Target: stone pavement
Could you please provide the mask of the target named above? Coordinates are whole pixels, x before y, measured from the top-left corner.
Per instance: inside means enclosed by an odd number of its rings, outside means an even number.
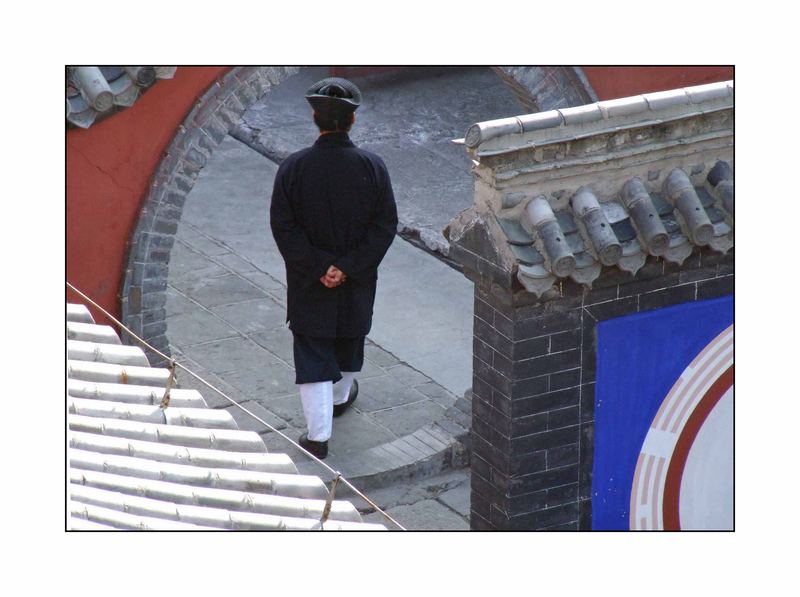
[[[408,67],[401,70],[354,79],[365,97],[356,114],[356,121],[350,136],[359,147],[373,151],[383,158],[390,172],[397,202],[401,234],[419,246],[444,257],[449,254],[449,245],[441,231],[459,212],[471,206],[473,201],[473,183],[470,158],[462,145],[453,144],[451,140],[464,137],[469,126],[476,122],[517,115],[524,110],[511,90],[490,67]],[[302,68],[245,112],[242,124],[233,135],[278,163],[290,153],[310,144],[316,139],[317,131],[310,118],[311,110],[304,97],[305,92],[315,81],[330,75],[326,67]]]
[[[358,400],[347,414],[336,420],[326,462],[365,492],[399,483],[420,500],[418,507],[405,498],[389,495],[386,502],[412,527],[468,528],[464,500],[468,502],[469,488],[465,449],[470,407],[463,394],[471,386],[472,286],[459,272],[397,237],[380,269],[373,331],[368,338]],[[170,259],[167,295],[167,335],[175,358],[259,417],[294,440],[305,430],[302,408],[294,380],[291,334],[285,324],[284,266],[268,228],[269,197],[277,165],[230,136],[224,140],[201,173],[186,203]],[[178,372],[178,386],[199,389],[211,407],[228,409],[243,429],[254,430],[261,435],[270,451],[288,453],[300,470],[328,478],[329,474],[281,437],[187,374]],[[444,485],[419,480],[445,472],[462,466]]]
[[[458,469],[444,472],[435,476],[423,478],[411,483],[401,483],[369,492],[368,497],[390,516],[408,530],[469,530],[470,488],[468,469]],[[380,513],[356,496],[347,495],[346,499],[354,504],[361,513],[364,522],[380,523],[391,529],[395,526]]]

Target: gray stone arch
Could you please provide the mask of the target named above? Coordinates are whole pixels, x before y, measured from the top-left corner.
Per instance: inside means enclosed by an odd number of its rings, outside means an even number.
[[[166,295],[169,258],[185,201],[200,171],[229,131],[239,123],[244,112],[277,85],[298,71],[298,67],[247,67],[232,67],[202,95],[178,128],[154,174],[128,245],[126,266],[123,275],[120,307],[122,322],[134,333],[164,354],[171,356],[166,333]],[[148,358],[152,366],[165,365],[163,358],[146,348]],[[131,344],[133,339],[124,334],[124,340]]]
[[[583,105],[596,102],[598,98],[581,67],[574,66],[513,66],[509,67],[493,67],[493,69],[515,94],[519,102],[530,112],[537,112]]]

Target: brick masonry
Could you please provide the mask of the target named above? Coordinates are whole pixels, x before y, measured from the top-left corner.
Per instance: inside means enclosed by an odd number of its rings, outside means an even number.
[[[556,66],[540,66],[536,67],[493,67],[496,73],[506,82],[516,95],[521,104],[531,113],[582,105],[597,101],[597,97],[580,67]]]
[[[590,290],[571,282],[563,282],[557,299],[538,302],[528,293],[499,287],[497,282],[465,265],[464,272],[475,284],[471,462],[471,528],[477,530],[591,530],[591,478],[593,458],[596,325],[600,321],[690,301],[701,300],[734,294],[734,250],[722,255],[709,249],[697,250],[679,266],[651,257],[636,276],[617,271],[600,277]]]
[[[243,112],[267,93],[271,88],[299,70],[295,67],[234,67],[215,83],[195,104],[180,126],[157,168],[142,206],[137,224],[128,245],[127,265],[124,274],[121,303],[122,322],[164,355],[170,356],[165,320],[166,287],[170,254],[185,201],[200,171],[205,165],[217,146],[240,120]],[[163,366],[166,360],[146,348],[147,356],[152,366]],[[132,340],[123,332],[123,341],[129,344]]]

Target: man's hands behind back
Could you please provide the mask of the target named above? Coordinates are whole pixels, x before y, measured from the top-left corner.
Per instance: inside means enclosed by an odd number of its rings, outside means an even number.
[[[335,266],[331,265],[328,270],[325,276],[320,278],[320,282],[328,288],[334,288],[345,282],[347,278],[345,274]]]

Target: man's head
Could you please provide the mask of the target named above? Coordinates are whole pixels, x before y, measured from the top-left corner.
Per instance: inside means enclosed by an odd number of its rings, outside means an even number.
[[[322,132],[348,131],[355,118],[354,113],[361,103],[361,93],[357,86],[346,79],[331,77],[319,81],[310,87],[306,94],[306,98],[314,110],[314,122]]]

